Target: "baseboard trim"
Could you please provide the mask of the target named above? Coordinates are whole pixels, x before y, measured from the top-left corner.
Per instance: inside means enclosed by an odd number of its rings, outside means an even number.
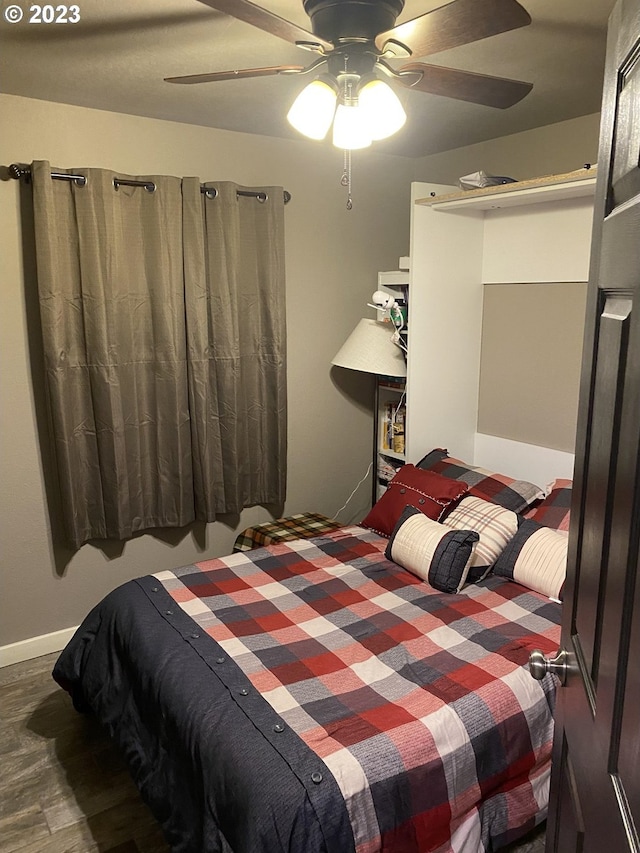
[[[78,626],[34,637],[0,647],[0,668],[32,659],[52,652],[61,651],[67,644],[77,629]]]

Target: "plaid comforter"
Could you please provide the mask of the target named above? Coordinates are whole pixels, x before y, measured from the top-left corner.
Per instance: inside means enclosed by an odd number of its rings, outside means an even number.
[[[310,789],[334,779],[345,801],[357,853],[487,850],[511,840],[545,817],[555,683],[551,675],[534,682],[526,667],[530,650],[556,651],[559,640],[560,606],[512,582],[493,576],[453,596],[440,593],[383,557],[386,540],[360,527],[350,527],[316,539],[291,541],[154,575],[184,614],[217,644],[216,673],[229,687],[240,673],[247,686],[238,690],[243,710],[259,730],[268,724],[271,743],[285,755],[287,740],[297,735],[320,761],[312,775]],[[264,703],[273,712],[271,722],[265,724]]]

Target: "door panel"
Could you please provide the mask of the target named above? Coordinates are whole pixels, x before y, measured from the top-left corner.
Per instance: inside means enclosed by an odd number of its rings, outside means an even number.
[[[569,673],[564,685],[558,691],[547,841],[548,853],[640,853],[640,584],[638,580],[640,537],[640,0],[619,0],[610,19],[587,314],[581,383],[568,564],[561,643],[568,653]]]
[[[630,810],[636,826],[640,826],[640,755],[639,740],[637,735],[640,716],[640,666],[629,666],[627,680],[622,693],[622,723],[620,729],[619,743],[622,748],[616,742],[616,766],[626,793]],[[635,584],[635,594],[630,594],[628,600],[634,603],[628,608],[631,612],[625,614],[624,621],[630,623],[628,650],[640,650],[640,583]],[[637,578],[640,567],[636,561],[633,580]]]
[[[595,382],[598,393],[594,398],[592,412],[593,421],[589,453],[586,462],[586,497],[580,532],[584,557],[579,564],[579,572],[576,577],[574,634],[579,638],[594,690],[598,679],[600,643],[608,566],[607,561],[608,529],[610,521],[612,492],[615,481],[615,461],[617,453],[617,427],[619,423],[631,308],[631,299],[604,293],[600,300],[604,302],[597,333],[597,349],[595,363]]]
[[[575,853],[582,853],[584,841],[584,822],[577,784],[568,753],[566,740],[563,740],[562,749],[562,758],[563,774],[560,782],[558,824],[559,833],[558,840],[561,849]]]
[[[617,119],[612,168],[612,186],[615,205],[621,204],[640,192],[640,173],[637,168],[640,164],[640,51],[637,47],[631,50],[627,59],[623,62],[619,72],[619,85],[620,89],[618,97]]]

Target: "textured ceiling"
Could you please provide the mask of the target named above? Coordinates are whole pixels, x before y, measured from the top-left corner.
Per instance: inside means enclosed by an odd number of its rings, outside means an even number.
[[[78,24],[28,24],[29,3],[19,0],[26,17],[14,25],[0,19],[0,85],[3,92],[71,104],[276,137],[297,138],[285,119],[289,105],[308,78],[281,76],[184,86],[165,84],[163,77],[281,64],[308,64],[314,57],[273,36],[191,0],[77,0],[82,18]],[[615,0],[520,0],[533,19],[532,25],[424,59],[435,64],[531,82],[534,90],[512,109],[500,110],[403,89],[398,91],[409,117],[406,126],[392,139],[376,145],[378,151],[416,157],[446,150],[596,112],[600,109],[607,19]],[[309,21],[299,0],[263,0],[262,5],[308,30]],[[407,0],[399,23],[443,4],[440,0]],[[0,0],[3,13],[11,0]]]

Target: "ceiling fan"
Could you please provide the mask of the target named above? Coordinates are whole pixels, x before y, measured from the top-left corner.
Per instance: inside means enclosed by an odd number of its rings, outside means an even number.
[[[287,117],[296,128],[315,139],[323,139],[334,118],[334,144],[346,148],[364,147],[374,139],[390,135],[401,127],[406,117],[397,96],[375,75],[376,71],[411,89],[502,109],[512,106],[528,94],[533,84],[418,62],[409,62],[394,68],[391,61],[427,56],[531,24],[529,13],[515,0],[455,0],[395,27],[395,23],[404,6],[404,0],[303,0],[304,9],[310,19],[311,27],[308,31],[247,0],[199,0],[210,7],[319,55],[309,66],[287,65],[232,70],[165,78],[168,83],[193,84],[285,74],[321,74],[298,97]],[[379,135],[367,133],[363,144],[336,135],[341,106],[343,118],[355,117],[357,111],[349,108],[368,105],[371,119],[396,109],[397,119],[386,122]],[[305,92],[316,97],[301,104]]]

